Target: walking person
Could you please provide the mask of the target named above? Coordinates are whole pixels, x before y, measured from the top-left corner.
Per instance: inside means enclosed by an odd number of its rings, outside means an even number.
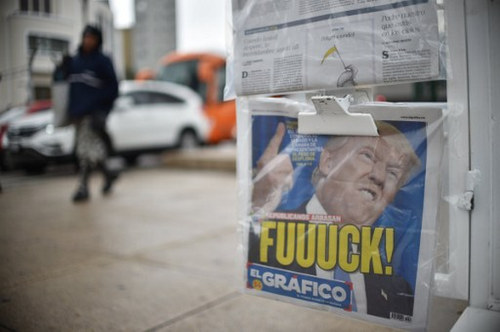
[[[103,41],[101,29],[88,25],[83,30],[81,43],[76,54],[71,60],[69,67],[69,92],[68,113],[71,120],[76,125],[76,154],[79,165],[79,180],[78,187],[73,196],[73,202],[87,201],[90,197],[88,183],[92,170],[97,169],[101,170],[104,176],[104,183],[102,189],[103,194],[110,193],[114,180],[118,177],[118,173],[111,171],[106,164],[106,160],[111,151],[110,139],[106,131],[106,119],[118,94],[118,83],[111,59],[101,51]]]

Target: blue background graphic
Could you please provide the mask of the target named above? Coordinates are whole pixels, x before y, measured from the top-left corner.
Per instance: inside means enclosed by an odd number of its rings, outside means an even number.
[[[420,160],[421,166],[407,183],[400,190],[391,204],[387,206],[383,213],[372,226],[393,227],[395,231],[395,247],[391,263],[394,273],[401,276],[415,289],[420,241],[425,184],[427,147],[426,128],[424,122],[404,121],[385,121],[400,130],[407,138]],[[294,186],[283,196],[280,204],[276,210],[281,212],[296,210],[313,196],[315,190],[311,183],[311,176],[318,162],[323,146],[330,137],[325,135],[315,135],[317,139],[315,158],[314,164],[305,166],[294,164]],[[279,123],[296,124],[297,118],[281,116],[269,116],[259,115],[252,117],[252,161],[254,167],[273,136]],[[291,153],[291,140],[290,135],[287,131],[280,147],[280,153]],[[298,135],[297,140],[305,139],[309,135]],[[383,248],[382,253],[382,260],[386,262],[385,252]],[[380,246],[385,249],[385,242]]]

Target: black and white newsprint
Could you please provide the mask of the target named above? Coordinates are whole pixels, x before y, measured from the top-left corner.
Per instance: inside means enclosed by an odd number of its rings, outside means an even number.
[[[436,0],[249,0],[233,0],[234,58],[235,87],[237,96],[321,89],[332,89],[381,84],[431,80],[439,77],[439,42]]]

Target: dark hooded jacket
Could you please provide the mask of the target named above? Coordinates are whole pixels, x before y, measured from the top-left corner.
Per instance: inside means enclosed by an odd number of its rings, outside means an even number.
[[[118,83],[111,59],[100,51],[101,42],[96,50],[90,53],[84,53],[80,47],[77,54],[72,58],[69,68],[69,78],[70,86],[68,112],[71,118],[78,119],[96,112],[107,115],[113,106],[114,101],[118,95]]]

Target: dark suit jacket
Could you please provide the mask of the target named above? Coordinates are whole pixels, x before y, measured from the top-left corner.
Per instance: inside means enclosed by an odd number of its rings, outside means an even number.
[[[400,314],[408,316],[413,316],[413,304],[414,298],[412,289],[406,280],[401,277],[396,275],[390,276],[370,274],[364,274],[367,303],[367,313],[373,315],[381,317],[390,318],[391,313],[396,314],[396,318]],[[248,261],[250,262],[310,275],[316,275],[316,269],[315,265],[309,268],[304,268],[300,266],[295,262],[288,266],[284,266],[277,262],[274,248],[270,247],[268,255],[268,262],[264,263],[260,262],[260,235],[250,226],[249,237],[249,242]],[[304,208],[293,212],[300,213],[305,213],[305,204]]]

